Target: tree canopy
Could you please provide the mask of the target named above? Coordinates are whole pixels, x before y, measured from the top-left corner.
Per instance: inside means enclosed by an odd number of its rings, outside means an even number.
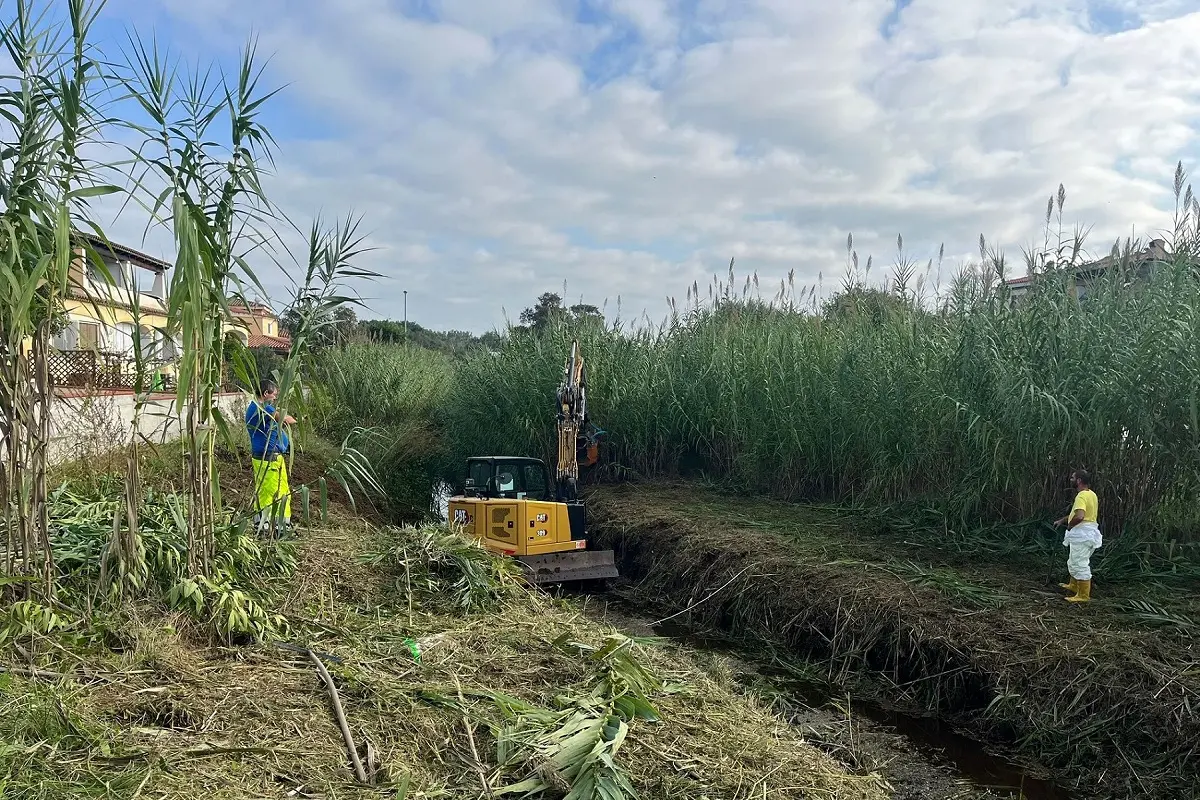
[[[602,311],[596,305],[580,303],[566,307],[559,293],[545,292],[538,299],[534,306],[524,309],[521,313],[519,319],[522,328],[538,331],[543,330],[549,325],[556,321],[589,322],[603,324],[604,320]]]

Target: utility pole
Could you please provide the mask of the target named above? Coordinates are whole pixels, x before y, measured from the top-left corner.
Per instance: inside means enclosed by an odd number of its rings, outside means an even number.
[[[404,302],[404,341],[406,348],[408,343],[407,330],[408,332],[407,323],[407,290],[403,290]]]

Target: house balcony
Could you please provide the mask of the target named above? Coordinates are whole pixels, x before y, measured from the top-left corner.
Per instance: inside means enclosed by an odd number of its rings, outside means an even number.
[[[48,359],[50,383],[54,389],[71,389],[133,391],[137,388],[137,367],[135,359],[127,354],[89,350],[61,350],[51,349]],[[159,359],[144,363],[146,385],[142,387],[149,390],[167,392],[174,391],[176,385],[175,366],[173,361]]]
[[[101,392],[135,392],[138,388],[138,371],[136,361],[130,354],[91,350],[62,350],[52,349],[49,354],[48,368],[51,387],[58,392],[82,393]],[[142,390],[157,393],[173,393],[178,386],[176,360],[154,359],[143,361],[144,379]],[[227,367],[223,369],[219,391],[237,391],[238,389]]]
[[[165,317],[167,310],[166,299],[159,286],[150,291],[105,283],[95,280],[89,280],[77,285],[73,285],[68,288],[68,298],[77,301],[84,306],[103,306],[130,311],[136,310],[142,315],[150,317]]]

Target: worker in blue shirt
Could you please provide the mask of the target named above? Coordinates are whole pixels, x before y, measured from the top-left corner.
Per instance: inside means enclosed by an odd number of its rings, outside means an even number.
[[[257,398],[248,405],[244,421],[250,438],[252,467],[255,490],[254,504],[256,525],[260,531],[267,529],[274,520],[276,530],[290,528],[291,506],[285,455],[290,451],[290,441],[284,426],[297,422],[291,415],[284,415],[274,405],[278,397],[278,387],[272,380],[265,380],[262,384]]]

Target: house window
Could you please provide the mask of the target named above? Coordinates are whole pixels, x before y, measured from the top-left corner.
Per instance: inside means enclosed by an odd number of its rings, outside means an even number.
[[[79,323],[72,322],[52,338],[51,345],[55,348],[61,351],[75,350],[78,346],[79,336]]]
[[[152,360],[158,357],[159,347],[159,338],[153,329],[145,325],[140,325],[137,331],[137,341],[134,348],[135,352],[139,350],[144,358]]]
[[[87,262],[87,273],[89,281],[96,287],[113,285],[119,288],[124,288],[125,265],[116,259],[106,255],[100,255],[101,264],[97,264],[93,259],[89,258]]]
[[[161,330],[150,327],[144,326],[141,329],[141,345],[143,357],[152,361],[173,361],[177,356],[178,347],[174,339],[164,334]]]
[[[120,323],[111,329],[110,346],[110,350],[118,353],[129,354],[133,352],[134,343],[133,330],[133,325],[129,323]]]
[[[88,323],[80,322],[78,326],[77,349],[86,350],[94,350],[98,349],[100,340],[100,325],[97,323]]]

